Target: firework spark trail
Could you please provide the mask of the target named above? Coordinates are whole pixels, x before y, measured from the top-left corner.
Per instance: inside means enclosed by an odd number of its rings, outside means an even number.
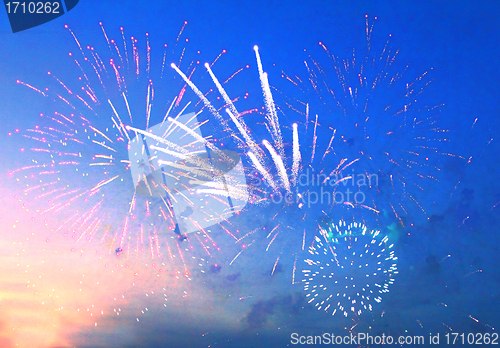
[[[152,85],[152,83],[151,81],[148,85],[147,97],[146,104],[146,129],[150,128],[149,127],[150,118],[151,112],[151,103],[153,99],[154,93]]]
[[[188,134],[190,135],[198,141],[202,143],[210,149],[216,152],[221,153],[219,149],[206,139],[202,136],[196,132],[193,131],[193,130],[182,123],[170,117],[168,117],[168,121],[175,124],[177,126],[182,129]]]
[[[17,80],[17,83],[25,86],[43,95],[43,96],[47,96],[44,92],[37,88],[27,83],[23,82],[19,80]]]
[[[131,43],[132,47],[133,59],[135,63],[136,69],[136,75],[139,76],[140,72],[139,58],[140,58],[139,52],[137,46],[136,48],[135,43],[138,41],[132,37],[131,38]]]
[[[280,230],[278,230],[268,244],[267,248],[266,246],[266,251],[268,251],[271,245],[274,241],[280,232]],[[269,237],[275,230],[279,229],[279,225],[280,227],[279,223],[278,226],[277,224],[269,234],[268,237],[269,239]]]
[[[183,160],[186,160],[194,154],[192,153],[183,153],[172,151],[168,149],[156,146],[155,145],[151,145],[149,148],[153,150],[156,150],[173,156]]]
[[[71,34],[73,38],[77,44],[83,56],[85,57],[85,54],[84,53],[81,45],[77,38],[73,32],[69,27],[68,25],[65,25],[65,28],[68,29],[68,30]]]
[[[180,146],[164,138],[155,135],[143,130],[130,126],[126,126],[126,129],[130,130],[148,137],[158,142],[166,145],[170,147],[183,154],[187,154],[189,151],[183,147]]]
[[[205,63],[205,67],[206,67],[213,81],[217,87],[224,100],[228,105],[230,107],[226,111],[233,121],[240,132],[242,134],[248,145],[259,159],[259,161],[262,165],[262,156],[260,150],[255,142],[247,131],[247,128],[243,118],[241,118],[239,113],[232,101],[220,83],[217,78],[213,73],[208,63]]]
[[[173,133],[177,126],[173,123],[170,123],[162,136],[164,138],[168,137],[169,135]],[[191,101],[189,101],[185,106],[177,115],[174,119],[176,120],[184,114],[184,112],[191,103]],[[162,126],[169,116],[170,111],[170,109],[165,116],[162,122]],[[195,118],[199,115],[197,113],[193,115],[193,118]],[[190,122],[192,120],[189,120],[186,124]],[[177,96],[173,99],[176,100]]]
[[[316,115],[316,118],[314,124],[313,141],[313,147],[311,156],[311,160],[310,163],[313,163],[316,150],[317,136],[316,134],[318,122],[318,115]]]
[[[151,65],[151,48],[149,44],[149,35],[150,34],[146,33],[146,38],[147,56],[147,66],[146,71],[148,79],[149,77]]]
[[[124,32],[124,28],[122,27],[120,27],[120,31],[123,45],[126,61],[127,66],[129,65],[128,54],[128,53],[125,36]],[[121,59],[121,54],[120,56],[119,51],[117,48],[117,51]],[[122,62],[123,64],[123,59]]]
[[[233,103],[215,75],[211,69],[209,64],[205,63],[204,65],[211,77],[219,92],[223,98],[226,103],[228,104],[229,108],[235,117],[238,117],[239,113]],[[240,120],[241,125],[245,128],[246,128],[246,126],[244,122],[244,120]]]
[[[123,131],[124,132],[120,134],[125,134],[125,135],[130,142],[129,134],[128,136],[128,134],[127,129],[123,123],[111,100],[108,99],[108,102],[111,107],[113,111],[113,112],[119,121],[119,126]]]
[[[335,130],[334,128],[332,136],[326,150],[325,151],[323,155],[322,160],[323,161],[325,157],[330,151],[332,143],[335,137],[336,132],[336,128]]]
[[[111,139],[102,132],[96,128],[90,125],[89,124],[89,128],[93,130],[100,135],[112,143],[114,143]]]
[[[276,147],[277,147],[278,151],[283,158],[285,157],[281,132],[279,121],[276,110],[276,107],[272,95],[268,80],[267,73],[264,72],[260,56],[258,50],[258,46],[254,46],[254,49],[256,56],[260,80],[266,108],[267,112],[266,117],[270,127],[272,131],[270,132]]]
[[[99,22],[99,26],[100,26],[107,43],[108,43],[108,48],[109,46],[110,51],[112,51],[111,44],[109,39],[107,35],[102,22]]]
[[[192,184],[197,184],[207,186],[219,186],[219,188],[209,189],[197,189],[197,193],[204,193],[214,195],[218,195],[224,197],[229,197],[233,199],[237,199],[242,200],[246,199],[248,195],[245,189],[241,189],[236,186],[232,185],[226,185],[215,183],[210,183],[199,181],[193,181]]]
[[[251,160],[254,166],[261,174],[264,178],[275,191],[277,187],[277,186],[272,177],[269,173],[260,163],[256,157],[252,152],[248,152],[247,154]]]
[[[261,152],[261,150],[248,133],[245,126],[242,122],[242,118],[238,119],[235,116],[229,109],[226,109],[226,111],[235,125],[243,136],[250,148],[251,148],[252,152],[258,160],[261,165],[263,165],[263,158]]]
[[[184,164],[178,164],[174,162],[168,161],[160,160],[157,162],[161,165],[167,165],[170,167],[179,169],[185,172],[188,168],[189,169],[188,173],[183,173],[181,176],[188,178],[190,178],[189,174],[195,174],[193,175],[204,177],[208,180],[212,179],[211,170],[210,164],[208,162],[203,164],[205,164],[205,168],[202,168],[205,170],[198,170],[197,168],[189,167],[188,167]],[[199,165],[199,162],[193,162],[198,165]],[[176,180],[179,177],[175,177]]]
[[[215,172],[212,167],[210,163],[207,159],[201,158],[197,156],[187,156],[167,150],[169,149],[160,148],[155,146],[151,146],[150,148],[182,159],[190,163],[194,164],[198,166],[198,168],[188,167],[186,165],[164,160],[158,160],[158,164],[162,165],[163,164],[169,165],[169,166],[185,170],[189,168],[189,172],[198,175],[208,178],[213,178],[212,170],[218,175],[222,175],[223,172]],[[169,173],[165,172],[164,174],[172,177],[177,180],[180,178]],[[189,177],[185,172],[182,176]],[[197,153],[189,153],[193,155]]]
[[[292,176],[292,183],[294,186],[297,184],[297,180],[299,169],[301,159],[301,155],[299,145],[298,127],[296,123],[294,123],[293,126],[293,155]]]
[[[209,110],[216,118],[226,131],[230,132],[231,131],[229,127],[225,123],[223,118],[204,95],[188,77],[173,63],[172,62],[171,66],[184,80],[198,97],[202,100],[204,104]]]
[[[93,139],[92,142],[96,144],[114,152],[118,152],[116,150],[111,147],[104,144],[104,142],[101,142],[103,143],[97,141]]]
[[[91,191],[95,191],[99,189],[101,187],[108,184],[119,177],[119,175],[114,176],[114,177],[97,184],[97,185],[92,188]]]
[[[287,192],[291,192],[289,179],[288,178],[285,167],[283,163],[282,157],[279,155],[277,153],[272,146],[267,140],[264,140],[263,143],[270,153],[273,160],[279,173],[282,182]]]

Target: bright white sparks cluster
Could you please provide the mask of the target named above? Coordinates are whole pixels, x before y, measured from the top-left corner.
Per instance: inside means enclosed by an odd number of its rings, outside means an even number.
[[[389,291],[389,285],[394,282],[394,277],[397,272],[397,258],[394,253],[393,244],[389,243],[388,237],[377,230],[369,230],[364,224],[355,222],[348,224],[341,220],[338,225],[332,224],[326,229],[320,228],[320,235],[316,237],[309,249],[310,257],[304,260],[311,267],[302,271],[304,289],[307,294],[308,303],[313,303],[317,308],[333,315],[340,312],[346,317],[350,315],[358,316],[367,311],[371,311],[374,302],[381,302],[383,294]]]

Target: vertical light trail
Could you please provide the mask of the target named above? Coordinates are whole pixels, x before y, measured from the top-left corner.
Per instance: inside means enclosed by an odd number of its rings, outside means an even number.
[[[264,140],[263,143],[266,147],[270,153],[272,158],[275,163],[277,169],[283,184],[284,185],[287,192],[291,192],[290,187],[290,185],[284,164],[283,165],[282,157],[277,154],[277,153],[272,146],[267,140]]]
[[[293,154],[292,175],[292,184],[295,186],[297,182],[298,173],[301,159],[301,155],[299,146],[299,142],[298,129],[296,122],[293,125]]]
[[[316,131],[318,122],[318,115],[316,115],[315,123],[314,127],[313,138],[313,146],[312,150],[311,163],[313,163],[314,158],[315,154],[317,138]]]
[[[273,269],[271,273],[271,276],[273,276],[276,269],[277,263],[278,265],[279,259],[281,257],[277,256],[279,257],[276,259],[275,265],[274,263]]]
[[[284,151],[280,127],[275,105],[270,88],[268,80],[267,75],[263,70],[261,59],[258,50],[258,46],[254,46],[254,50],[256,55],[257,62],[260,80],[266,108],[267,112],[266,117],[269,124],[272,130],[271,134],[276,147],[278,148],[278,151],[283,158],[284,156]]]
[[[153,92],[152,82],[151,81],[148,85],[147,97],[146,104],[146,129],[150,128],[149,127],[150,116],[151,110],[151,103],[153,96],[154,93]]]
[[[309,104],[306,104],[306,133],[307,133],[309,118]]]

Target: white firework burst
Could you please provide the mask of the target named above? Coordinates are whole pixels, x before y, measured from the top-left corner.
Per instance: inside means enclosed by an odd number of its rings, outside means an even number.
[[[379,304],[382,300],[382,295],[389,292],[389,287],[394,281],[394,277],[397,273],[397,258],[387,236],[383,235],[379,230],[370,230],[364,224],[355,222],[347,224],[342,219],[338,225],[332,224],[326,229],[320,227],[320,235],[316,237],[309,249],[311,257],[304,260],[311,267],[302,271],[304,288],[307,293],[308,302],[313,303],[319,309],[332,314],[341,313],[346,317],[350,315],[358,316],[367,311],[371,311],[375,302]]]

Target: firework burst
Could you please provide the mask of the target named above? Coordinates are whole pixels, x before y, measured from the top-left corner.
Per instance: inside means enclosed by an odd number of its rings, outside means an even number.
[[[336,128],[320,124],[320,119],[317,114],[314,119],[308,120],[308,113],[305,122],[281,125],[278,113],[283,111],[275,103],[267,73],[264,70],[258,47],[254,47],[264,103],[261,109],[264,123],[253,120],[246,122],[236,109],[230,107],[226,110],[235,127],[232,134],[244,139],[241,147],[247,152],[243,155],[248,160],[247,181],[250,193],[248,212],[257,218],[246,222],[248,232],[238,239],[244,249],[251,245],[259,245],[267,251],[272,250],[277,252],[272,274],[282,256],[294,256],[296,261],[296,254],[306,249],[312,240],[311,226],[317,227],[318,221],[330,217],[337,209],[348,210],[353,214],[360,210],[378,213],[376,209],[366,204],[363,189],[370,189],[372,177],[368,175],[359,178],[348,172],[360,158],[348,158],[336,154],[332,146],[336,135]],[[242,250],[232,262],[241,254]]]
[[[373,38],[373,26],[366,16],[366,46],[359,50],[353,50],[350,56],[340,57],[331,52],[323,42],[318,43],[323,52],[320,59],[309,54],[304,62],[305,75],[292,75],[282,72],[282,78],[290,84],[284,88],[283,103],[285,108],[302,116],[306,125],[313,123],[318,114],[336,129],[335,139],[331,143],[330,151],[349,158],[360,158],[359,162],[354,165],[350,174],[360,178],[377,177],[376,181],[370,182],[370,190],[365,190],[364,203],[380,211],[389,210],[403,224],[402,216],[408,215],[408,209],[417,209],[425,214],[429,204],[423,199],[425,190],[432,188],[441,175],[440,157],[454,155],[443,151],[443,143],[448,141],[448,130],[439,126],[440,105],[426,102],[426,92],[433,81],[431,69],[415,76],[410,67],[399,62],[399,51],[392,48],[390,37],[384,44]]]
[[[351,315],[358,316],[367,311],[372,311],[374,303],[380,303],[383,295],[389,291],[389,287],[394,281],[394,277],[397,273],[397,259],[388,236],[377,230],[369,230],[364,224],[355,222],[348,224],[341,220],[338,225],[332,224],[326,229],[320,229],[320,235],[315,237],[315,241],[309,248],[309,252],[312,256],[304,260],[310,268],[302,271],[304,288],[309,303],[313,303],[318,309],[334,315],[338,312],[346,316]]]
[[[366,155],[364,148],[380,150],[366,144],[361,148],[341,129],[344,119],[323,121],[321,114],[310,115],[313,104],[301,102],[299,108],[287,103],[294,110],[305,109],[297,123],[281,125],[279,114],[284,112],[277,104],[257,46],[254,47],[264,106],[259,109],[240,108],[223,86],[243,69],[240,69],[222,84],[213,71],[213,63],[204,66],[213,83],[207,91],[193,80],[199,61],[192,60],[188,65],[184,48],[175,63],[167,65],[164,52],[160,75],[175,73],[167,80],[179,83],[178,93],[165,99],[152,79],[151,49],[148,35],[145,41],[146,57],[141,56],[137,39],[126,40],[122,29],[120,46],[102,29],[112,57],[107,65],[91,46],[85,51],[72,31],[82,58],[74,60],[82,75],[78,79],[82,93],[75,93],[55,76],[60,92],[53,92],[53,97],[67,109],[46,117],[48,125],[38,126],[23,135],[39,145],[31,149],[37,155],[32,164],[13,173],[30,181],[24,193],[34,192],[36,201],[45,200],[41,213],[65,213],[66,217],[58,229],[70,234],[78,241],[99,239],[109,245],[109,251],[128,257],[146,249],[154,257],[182,260],[184,274],[189,274],[183,252],[193,247],[193,241],[210,257],[218,247],[210,231],[199,224],[193,224],[197,232],[189,237],[175,231],[183,217],[175,216],[174,207],[177,198],[184,202],[182,210],[190,213],[196,209],[195,201],[180,190],[174,191],[154,175],[163,164],[175,168],[162,176],[171,176],[190,194],[201,194],[227,207],[215,217],[212,211],[205,216],[216,221],[217,227],[241,246],[231,263],[251,244],[263,244],[266,251],[277,250],[273,273],[281,256],[292,256],[296,265],[297,254],[313,242],[312,232],[321,221],[334,215],[339,207],[347,208],[351,215],[380,212],[380,201],[379,173],[390,179],[391,195],[396,197],[400,208],[402,195],[419,204],[406,187],[415,183],[407,178],[410,172],[419,177],[432,177],[414,168],[431,168],[425,164],[406,159],[404,167],[381,149],[390,160],[379,162],[374,155]],[[420,85],[405,84],[404,95],[395,106],[374,94],[380,84],[390,88],[402,78],[399,73],[391,74],[394,57],[386,47],[380,57],[366,56],[358,68],[356,57],[336,70],[347,101],[335,102],[343,117],[352,116],[355,131],[361,130],[363,142],[395,134],[403,156],[424,157],[423,151],[439,152],[417,133],[422,129],[440,134],[445,132],[435,126],[431,107],[413,108],[414,99],[421,91]],[[226,160],[228,156],[217,148],[222,142],[239,150],[246,166],[246,183],[234,177],[223,178],[217,173],[208,173],[207,158],[196,156],[207,147],[218,158]],[[322,96],[320,85],[327,89],[329,97],[338,95],[322,78],[328,76],[316,62],[316,74],[311,67],[308,72],[314,95]],[[191,191],[184,179],[196,182],[209,175],[217,179],[214,186]],[[242,208],[247,200],[251,205],[245,212],[263,219],[229,221],[228,217]],[[191,97],[199,99],[192,118],[179,119],[191,105],[181,101]],[[183,167],[193,162],[202,170],[179,173],[173,158],[181,159]],[[374,113],[366,117],[366,109],[371,104],[382,105],[392,118]],[[218,122],[207,137],[199,132],[211,117]],[[404,121],[388,132],[379,129],[381,125],[393,124],[393,119]],[[153,106],[158,99],[171,100],[156,112]],[[70,185],[75,173],[82,176],[82,185]],[[19,82],[47,97],[50,92]],[[214,84],[219,94],[218,101],[211,100]],[[367,22],[367,40],[370,53],[371,29]],[[370,163],[356,174],[359,162]],[[220,198],[221,188],[225,188],[227,201]],[[399,217],[393,202],[388,202],[395,216]],[[258,127],[266,130],[271,138],[263,136]],[[358,75],[359,83],[353,90],[354,77]],[[346,145],[359,149],[355,151],[342,148]],[[230,201],[239,199],[242,203],[235,206]],[[189,241],[180,245],[177,237]],[[145,96],[145,102],[136,100],[140,95]],[[209,115],[199,121],[202,111]],[[211,205],[206,197],[203,207]],[[131,161],[131,152],[139,158]],[[241,235],[238,226],[246,227]],[[176,144],[169,140],[172,136],[177,139]],[[417,117],[422,109],[426,115]],[[289,78],[297,87],[302,85]],[[179,42],[183,28],[174,46]],[[383,72],[377,72],[381,63]],[[377,191],[378,195],[364,191]]]
[[[70,237],[77,243],[87,242],[107,245],[107,252],[125,260],[137,258],[145,252],[154,260],[179,263],[177,274],[189,277],[190,267],[210,263],[220,249],[208,232],[210,226],[225,221],[242,207],[238,206],[245,197],[235,176],[243,171],[234,156],[217,148],[221,144],[211,131],[204,137],[201,132],[208,129],[206,111],[218,115],[218,111],[208,100],[212,90],[201,96],[203,102],[191,103],[201,92],[191,95],[188,86],[194,86],[191,80],[200,63],[196,56],[189,58],[183,43],[184,23],[173,45],[164,45],[162,54],[156,56],[150,45],[149,34],[143,40],[133,37],[127,38],[124,29],[120,27],[119,39],[114,41],[100,24],[109,52],[99,53],[94,47],[82,45],[76,35],[66,26],[77,46],[77,53],[68,53],[78,76],[68,82],[49,71],[49,88],[39,88],[22,80],[17,83],[38,92],[42,97],[52,101],[56,111],[40,114],[39,124],[20,133],[29,140],[27,146],[32,157],[30,165],[11,171],[10,175],[24,185],[22,203],[24,208],[45,216],[54,216],[59,223],[52,232]],[[199,262],[192,263],[187,253],[199,248]],[[187,74],[180,78],[171,66],[178,71],[181,66]],[[226,83],[242,72],[243,68],[231,74]],[[153,64],[154,57],[160,60],[160,64]],[[212,65],[223,55],[224,51],[217,56]],[[168,179],[158,181],[157,175]],[[227,228],[227,233],[237,239]],[[170,66],[166,63],[174,60]]]

